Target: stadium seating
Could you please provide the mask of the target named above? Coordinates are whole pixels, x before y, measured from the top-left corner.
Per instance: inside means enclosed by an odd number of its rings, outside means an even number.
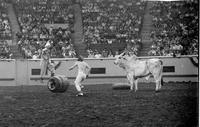
[[[198,2],[197,0],[192,0],[194,1],[164,2],[154,2],[154,6],[151,9],[151,14],[152,14],[154,18],[153,19],[154,30],[152,31],[151,36],[153,42],[152,49],[149,53],[149,55],[174,55],[179,55],[198,54],[198,5],[199,7]]]
[[[137,54],[136,50],[139,50],[136,48],[140,48],[141,39],[140,38],[140,33],[142,22],[143,15],[145,6],[145,2],[126,0],[125,1],[117,0],[110,1],[104,0],[99,1],[97,0],[84,0],[81,2],[82,8],[83,25],[84,37],[84,41],[87,45],[88,46],[88,50],[90,50],[90,54],[92,51],[94,55],[98,52],[102,52],[104,50],[112,52],[112,55],[115,55],[116,50],[119,50],[119,52],[125,49],[127,44],[132,45],[131,50],[136,54]],[[118,48],[113,48],[112,44],[113,45],[118,45]]]
[[[7,9],[7,5],[5,1],[4,0],[0,0],[0,4],[1,2],[0,7],[0,59],[6,59],[11,58],[12,55],[10,51],[10,47],[7,42],[7,40],[11,40],[12,38],[12,32],[10,22],[8,16]]]
[[[7,9],[6,11],[7,4],[2,0],[0,2],[1,2],[0,7],[0,38],[5,40],[6,39],[11,39],[12,35],[11,27],[10,22],[8,18]]]
[[[0,41],[0,59],[8,59],[12,58],[12,54],[10,50],[10,47],[6,41]]]
[[[74,40],[71,35],[74,31],[75,17],[75,13],[73,6],[75,4],[79,4],[81,8],[83,31],[83,39],[82,43],[86,44],[87,46],[88,57],[96,58],[107,57],[113,57],[125,50],[137,55],[142,47],[141,31],[143,28],[143,16],[146,14],[145,9],[148,2],[137,0],[133,1],[129,0],[81,0],[76,2],[69,0],[0,0],[0,37],[3,42],[1,47],[4,47],[2,51],[4,55],[3,56],[10,56],[9,52],[5,55],[5,47],[9,48],[5,42],[6,39],[12,39],[12,30],[11,21],[9,21],[6,2],[10,2],[13,6],[15,11],[20,28],[20,32],[16,34],[18,38],[18,45],[19,49],[25,58],[40,58],[40,54],[42,49],[46,43],[52,44],[51,57],[57,57],[62,58],[71,57],[75,57],[76,53],[74,44]],[[189,0],[191,1],[154,2],[150,12],[153,17],[153,21],[151,35],[152,46],[148,54],[151,55],[159,55],[164,56],[179,55],[198,54],[198,10],[198,0]],[[60,27],[54,27],[58,25],[60,24]]]
[[[22,0],[18,1],[15,1],[15,8],[20,26],[21,28],[21,33],[17,33],[19,40],[18,44],[22,53],[25,59],[26,58],[32,58],[36,54],[37,58],[42,48],[44,48],[45,43],[50,42],[52,42],[51,43],[53,47],[51,57],[74,57],[74,52],[73,45],[71,40],[71,36],[70,36],[74,22],[74,17],[73,10],[70,6],[70,1],[60,0],[52,0],[48,1],[44,0]],[[66,28],[54,28],[54,24],[65,24]],[[45,24],[52,24],[48,29],[45,25]]]

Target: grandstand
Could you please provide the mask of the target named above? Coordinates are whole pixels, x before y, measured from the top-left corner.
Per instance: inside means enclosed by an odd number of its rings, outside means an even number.
[[[0,20],[1,24],[0,28],[1,46],[1,54],[2,58],[40,58],[41,49],[43,48],[46,43],[51,43],[52,47],[51,54],[51,58],[75,58],[77,53],[89,58],[112,57],[125,50],[133,53],[139,56],[161,56],[184,55],[193,55],[198,54],[198,4],[197,0],[190,1],[152,2],[154,1],[126,0],[82,0],[78,1],[66,0],[17,0],[1,0],[0,10],[1,14]],[[3,46],[6,42],[8,46]]]
[[[148,0],[0,0],[0,99],[0,127],[48,127],[52,126],[59,127],[139,127],[169,127],[173,126],[184,127],[194,127],[198,126],[199,118],[198,112],[199,102],[199,57],[198,53],[199,47],[199,39],[199,4],[198,0],[189,0],[165,2]],[[84,61],[91,66],[91,70],[83,84],[84,97],[76,97],[77,91],[74,85],[76,81],[77,73],[77,69],[68,70],[77,60],[78,55],[84,56]],[[117,59],[128,62],[127,69],[131,66],[141,69],[141,65],[147,75],[141,75],[137,76],[134,67],[131,71],[135,80],[138,77],[142,76],[147,77],[139,79],[138,88],[138,92],[130,91],[130,82],[126,79],[132,77],[120,67],[127,64],[122,63],[118,66],[114,63]],[[163,65],[162,71],[163,85],[161,90],[155,92],[155,81],[149,70],[155,59],[159,59],[159,63]],[[50,49],[46,56],[50,55],[47,72],[42,65],[41,53],[45,51],[47,47]],[[135,63],[135,59],[124,56],[134,54],[138,56]],[[49,79],[55,77],[59,79],[54,82]],[[52,70],[54,74],[55,67],[55,75],[52,77]],[[152,58],[152,63],[147,61]],[[41,72],[45,72],[42,78]],[[123,55],[116,57],[122,53],[124,51]]]

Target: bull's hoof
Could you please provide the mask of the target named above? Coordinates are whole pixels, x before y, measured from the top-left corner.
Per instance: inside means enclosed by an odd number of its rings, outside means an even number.
[[[137,92],[137,90],[132,90],[134,89],[131,90],[130,88],[129,92]]]
[[[130,89],[129,92],[133,92],[134,91]]]

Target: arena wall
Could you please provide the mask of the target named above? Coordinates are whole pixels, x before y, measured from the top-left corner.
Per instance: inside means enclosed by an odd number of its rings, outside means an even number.
[[[0,71],[2,72],[0,75],[0,85],[6,86],[19,85],[46,85],[49,76],[49,72],[45,75],[45,79],[43,83],[40,82],[40,60],[31,60],[24,59],[26,60],[0,60]],[[193,62],[190,57],[182,57],[178,58],[168,57],[159,57],[163,62],[164,67],[163,78],[165,82],[198,82],[198,66],[194,64],[194,60]],[[85,82],[84,80],[84,84],[101,84],[110,83],[127,82],[126,78],[125,73],[122,69],[115,65],[114,64],[114,59],[107,58],[97,59],[92,59],[86,58],[85,61],[89,63],[92,67],[92,71],[89,77]],[[57,76],[58,75],[66,75],[73,84],[73,82],[76,76],[77,69],[70,71],[67,69],[71,66],[72,66],[76,59],[70,58],[68,59],[52,59],[55,61],[61,61],[61,64],[56,71]],[[147,81],[144,79],[140,79],[140,82],[153,82],[153,78],[151,78]],[[147,59],[151,57],[149,57],[140,57],[140,59]],[[197,57],[192,57],[192,58],[196,58]]]

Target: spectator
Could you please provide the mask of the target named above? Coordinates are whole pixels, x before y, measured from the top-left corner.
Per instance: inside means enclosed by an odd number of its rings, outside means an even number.
[[[197,28],[198,23],[197,12],[195,11],[198,7],[198,1],[196,0],[192,0],[194,1],[190,1],[162,2],[154,2],[154,4],[152,8],[151,9],[151,13],[153,16],[153,21],[154,29],[151,33],[151,37],[154,43],[154,47],[158,49],[156,50],[156,54],[153,50],[150,54],[153,55],[158,55],[173,54],[171,53],[172,51],[175,55],[188,54],[195,54],[196,50],[198,46],[198,40],[197,42],[198,34],[197,36],[198,26]],[[193,48],[188,48],[193,46],[194,43],[195,47]],[[194,41],[190,41],[194,39],[196,40]],[[184,49],[187,52],[183,52]],[[161,48],[157,48],[158,47],[162,47]],[[165,48],[168,47],[170,48]]]

